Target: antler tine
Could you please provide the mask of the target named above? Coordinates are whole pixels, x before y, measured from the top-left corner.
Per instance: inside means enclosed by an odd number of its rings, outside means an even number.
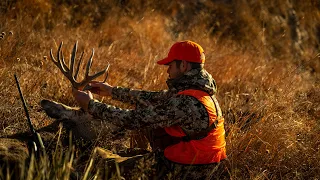
[[[83,51],[80,57],[79,61],[77,65],[74,77],[75,81],[78,77],[78,75],[80,67],[84,53]]]
[[[61,70],[64,75],[66,71],[62,65],[60,59],[60,53],[62,45],[63,42],[61,42],[58,49],[57,56],[57,61],[54,57],[52,52],[52,48],[50,51],[50,55],[51,59],[54,63],[60,70],[60,72]]]
[[[50,55],[52,60],[55,64],[63,73],[64,74],[68,71],[68,67],[66,66],[64,62],[64,58],[62,52],[62,48],[63,42],[61,42],[58,48],[57,55],[57,60],[53,57],[52,50],[51,48],[50,53]],[[62,58],[62,62],[61,60]]]
[[[63,73],[65,74],[66,70],[67,72],[66,66],[64,62],[64,58],[62,52],[62,50],[63,42],[61,42],[58,49],[57,54],[57,64],[56,64]],[[62,62],[61,60],[62,58]]]
[[[64,42],[61,42],[58,48],[57,55],[57,60],[61,59],[60,58],[60,53],[63,43]]]
[[[94,55],[94,49],[92,49],[92,52],[87,64],[86,68],[85,77],[86,79],[89,75],[89,72],[92,64],[92,60]]]
[[[96,78],[100,76],[105,73],[108,68],[108,67],[101,71],[91,76],[89,75],[90,67],[91,69],[94,53],[94,49],[92,49],[92,52],[87,64],[86,69],[85,75],[85,79],[81,82],[81,86],[84,87],[91,81]]]
[[[89,75],[87,79],[90,80],[87,82],[89,82],[94,79],[98,77],[107,72],[107,71],[109,67],[109,64],[106,68],[99,72],[91,76]]]
[[[50,56],[52,61],[57,65],[58,61],[54,58],[53,53],[51,48],[50,50]],[[58,49],[57,53],[57,57],[59,60],[59,51],[61,48],[63,42],[61,42]]]
[[[62,49],[61,50],[60,52],[61,56],[59,57],[62,57],[57,60],[59,61],[61,66],[62,66],[66,73],[70,72],[69,71],[69,69],[65,62],[65,61]]]
[[[106,73],[105,78],[103,82],[106,82],[107,79],[109,74],[108,75],[108,70],[110,66],[110,65],[109,61],[108,64],[105,70]]]
[[[56,61],[54,57],[53,58],[53,53],[51,48],[50,50],[50,55],[51,59],[55,64],[56,62]]]
[[[76,81],[73,75],[74,69],[74,65],[76,56],[77,48],[77,43],[79,42],[76,42],[72,51],[71,58],[69,63],[69,67],[70,71],[69,73],[73,79],[75,81]]]
[[[106,73],[106,76],[103,82],[106,82],[108,75],[107,71],[108,71],[110,64],[108,64],[106,68],[99,72],[91,76],[90,75],[82,82],[81,83],[83,86],[84,87],[83,90],[88,90],[92,87],[86,85],[88,84],[88,83],[98,77],[105,73]]]

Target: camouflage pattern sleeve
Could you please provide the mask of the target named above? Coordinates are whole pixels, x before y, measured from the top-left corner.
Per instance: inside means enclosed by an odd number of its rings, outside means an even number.
[[[128,88],[121,87],[117,86],[112,89],[112,98],[116,100],[118,100],[122,102],[133,104],[139,103],[143,104],[147,103],[148,104],[153,104],[159,100],[160,99],[162,99],[168,96],[168,91],[162,90],[164,91],[149,91],[139,90],[135,90]]]
[[[191,131],[197,131],[206,129],[208,126],[208,115],[203,105],[195,98],[190,96],[178,95],[179,96],[172,97],[160,103],[143,108],[133,110],[129,109],[123,109],[110,105],[99,102],[95,100],[90,100],[88,108],[89,113],[93,115],[94,117],[102,119],[118,126],[133,130],[138,129],[145,127],[157,128],[158,127],[168,127],[174,125],[178,125],[187,129]]]

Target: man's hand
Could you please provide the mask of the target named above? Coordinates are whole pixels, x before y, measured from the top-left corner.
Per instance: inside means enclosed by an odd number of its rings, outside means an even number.
[[[72,88],[72,93],[74,97],[78,103],[81,108],[83,108],[86,112],[88,109],[88,105],[90,100],[94,98],[93,97],[91,93],[92,92],[87,92],[89,93],[79,90],[78,90],[74,88]]]
[[[111,96],[112,94],[112,89],[113,87],[107,83],[105,83],[97,81],[92,81],[88,84],[92,87],[90,90],[92,93],[97,94],[101,96]]]

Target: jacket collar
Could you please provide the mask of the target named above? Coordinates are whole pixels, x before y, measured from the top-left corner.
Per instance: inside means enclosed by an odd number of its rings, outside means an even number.
[[[166,81],[169,89],[171,91],[175,91],[177,92],[182,91],[188,89],[196,89],[201,90],[206,92],[211,96],[215,94],[217,90],[216,82],[215,81],[209,73],[204,69],[199,68],[197,69],[193,69],[187,72],[182,76],[178,78],[173,79],[169,79]]]

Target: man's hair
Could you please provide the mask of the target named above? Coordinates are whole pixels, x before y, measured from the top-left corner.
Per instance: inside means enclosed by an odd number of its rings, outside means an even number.
[[[204,64],[191,62],[187,62],[190,64],[191,64],[191,68],[194,69],[198,69],[199,68],[203,69],[204,68]],[[176,62],[176,66],[179,67],[181,65],[182,61],[183,60],[173,60]]]

